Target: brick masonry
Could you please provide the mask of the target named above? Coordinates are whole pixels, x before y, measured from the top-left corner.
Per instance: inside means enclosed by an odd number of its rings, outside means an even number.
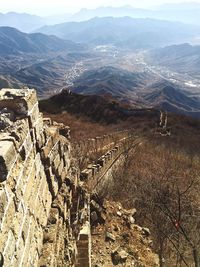
[[[50,119],[44,119],[38,108],[38,101],[34,90],[22,90],[2,89],[0,92],[0,108],[1,112],[0,133],[0,251],[4,262],[3,266],[68,266],[75,260],[76,254],[76,248],[74,232],[78,231],[74,224],[72,228],[71,213],[72,203],[79,190],[78,199],[81,198],[83,203],[86,198],[86,194],[78,184],[78,178],[79,174],[75,167],[72,166],[71,151],[71,146],[69,140],[69,128],[59,124],[52,123]]]
[[[53,122],[49,119],[44,119],[38,108],[38,102],[35,90],[29,89],[1,89],[0,94],[0,266],[10,267],[49,266],[81,266],[81,258],[84,262],[84,266],[91,267],[90,250],[90,226],[89,195],[85,185],[86,181],[99,181],[106,173],[125,148],[124,144],[130,137],[130,133],[126,131],[89,140],[75,145],[82,150],[85,148],[96,151],[101,150],[111,150],[97,160],[97,164],[90,166],[80,174],[79,169],[71,153],[72,149],[69,136],[69,127]]]

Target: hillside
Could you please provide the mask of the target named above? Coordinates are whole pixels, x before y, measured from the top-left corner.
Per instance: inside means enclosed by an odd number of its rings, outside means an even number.
[[[62,40],[54,36],[48,36],[40,33],[28,34],[21,32],[14,28],[8,27],[0,27],[0,55],[18,55],[22,53],[45,53],[62,51],[67,50],[73,51],[80,48],[80,46],[70,41]]]
[[[49,117],[58,122],[70,126],[72,139],[78,141],[103,135],[117,130],[132,129],[135,135],[147,137],[155,147],[161,145],[161,149],[164,150],[162,144],[170,150],[175,151],[176,149],[190,155],[198,155],[200,150],[199,136],[200,126],[200,120],[186,115],[182,115],[171,112],[168,112],[167,119],[167,128],[170,132],[170,136],[165,136],[159,135],[163,128],[159,126],[160,118],[160,111],[157,106],[157,109],[135,109],[130,106],[122,104],[113,99],[99,96],[94,96],[80,95],[63,91],[63,92],[48,99],[39,101],[39,105],[40,111],[44,113],[46,117]],[[170,92],[169,88],[167,88],[159,95],[171,93]],[[176,99],[183,95],[176,95]]]
[[[118,120],[114,128],[112,123],[113,113],[107,114],[108,119],[106,125],[103,118],[94,123],[93,116],[96,112],[87,113],[91,108],[92,103],[99,103],[91,96],[80,96],[63,92],[62,94],[41,103],[42,110],[49,111],[44,114],[49,116],[58,122],[62,122],[69,125],[72,131],[73,140],[79,141],[88,138],[92,138],[100,134],[110,133],[115,129],[124,129],[131,128],[136,140],[142,137],[141,145],[128,149],[124,154],[125,160],[121,162],[119,170],[115,171],[111,179],[98,189],[96,197],[102,203],[97,206],[92,205],[92,211],[96,211],[97,216],[92,216],[92,222],[97,222],[92,229],[93,237],[93,252],[95,263],[104,263],[111,267],[111,257],[116,244],[132,255],[132,259],[137,263],[139,250],[139,243],[136,251],[132,246],[133,235],[131,235],[135,222],[146,226],[145,231],[146,235],[152,234],[151,246],[162,258],[164,252],[167,267],[173,266],[176,261],[177,252],[173,245],[178,243],[176,236],[178,231],[183,245],[179,250],[186,252],[183,257],[190,267],[193,263],[193,257],[192,250],[184,236],[180,233],[187,228],[188,238],[194,242],[199,240],[199,235],[193,234],[194,227],[199,234],[198,217],[199,210],[197,198],[199,199],[198,189],[199,185],[199,153],[200,149],[199,138],[200,122],[191,118],[168,113],[168,121],[167,126],[170,131],[169,137],[160,135],[161,128],[158,126],[159,122],[160,112],[154,113],[154,116],[147,116],[149,111],[145,113],[143,117],[133,114],[127,118],[127,124],[124,120]],[[183,218],[180,222],[180,228],[174,226],[174,221],[179,203],[178,189],[181,193],[181,213]],[[176,102],[181,97],[169,87],[162,91],[166,96],[174,92]],[[126,213],[129,209],[134,209],[134,217],[127,220]],[[159,250],[162,244],[166,244],[164,251]],[[83,159],[88,156],[88,149],[86,149]],[[70,114],[66,111],[73,104]],[[173,238],[174,243],[168,242],[168,238]],[[105,221],[104,224],[98,223],[100,219]],[[137,239],[134,233],[134,246]],[[195,216],[190,216],[190,212],[194,212]],[[162,237],[161,243],[157,241]],[[160,221],[165,222],[160,225]],[[149,260],[146,255],[145,260]],[[182,258],[177,258],[181,262]],[[107,202],[103,202],[106,198]]]
[[[190,74],[197,76],[199,76],[200,58],[200,46],[197,45],[195,46],[185,43],[186,44],[174,45],[155,50],[149,52],[148,55],[147,59],[150,63],[165,66],[170,69],[178,72]]]
[[[141,72],[135,73],[131,72],[115,67],[107,66],[92,70],[87,71],[77,79],[74,82],[74,86],[72,87],[72,91],[78,93],[84,94],[99,95],[109,95],[117,99],[122,100],[126,102],[130,101],[136,105],[139,104],[139,100],[137,98],[136,92],[142,88],[147,84],[147,81],[152,79],[151,75],[147,73],[139,73]]]
[[[144,99],[151,105],[156,108],[156,107],[162,109],[166,111],[175,113],[180,114],[184,114],[189,115],[193,117],[200,117],[200,104],[199,100],[186,94],[187,93],[183,91],[178,88],[172,84],[168,84],[158,83],[154,85],[154,88],[157,87],[157,89],[151,92],[144,95]]]
[[[193,97],[187,92],[180,87],[166,80],[156,77],[152,73],[146,72],[129,72],[129,71],[114,67],[103,67],[98,69],[87,71],[74,81],[74,85],[71,88],[72,91],[79,94],[90,95],[109,96],[117,100],[128,104],[135,108],[159,108],[171,112],[190,115],[194,117],[200,117],[200,103],[199,99]]]
[[[46,112],[53,114],[58,114],[68,112],[71,114],[74,114],[80,117],[86,117],[93,121],[100,123],[116,124],[116,123],[124,121],[128,119],[134,115],[143,116],[148,116],[152,111],[154,117],[154,111],[157,115],[157,111],[150,110],[146,109],[132,109],[131,106],[124,105],[110,97],[105,97],[94,95],[82,95],[69,92],[64,90],[59,94],[55,95],[48,99],[40,101],[40,107],[41,111]]]
[[[78,96],[64,91],[59,95],[48,100],[42,102],[53,114],[56,121],[61,122],[63,115],[67,115],[67,107],[72,106],[71,114],[77,111],[83,120],[77,129],[80,135],[82,130],[85,134],[78,139],[70,139],[69,133],[77,119],[63,121],[65,125],[52,122],[49,117],[43,120],[38,108],[38,103],[35,90],[13,90],[5,89],[0,91],[1,99],[1,157],[2,189],[5,197],[7,190],[14,193],[13,208],[7,216],[8,209],[2,209],[3,219],[8,230],[0,233],[4,243],[10,240],[9,234],[11,230],[19,231],[19,224],[23,223],[22,232],[27,226],[18,197],[18,193],[28,209],[26,217],[29,222],[31,235],[37,238],[33,240],[27,235],[19,235],[18,239],[13,238],[13,249],[9,246],[7,251],[13,254],[22,265],[45,266],[52,262],[63,266],[67,263],[72,266],[74,261],[88,266],[91,259],[94,264],[102,266],[131,266],[158,267],[161,260],[165,257],[166,267],[170,267],[184,259],[188,266],[193,266],[194,261],[198,257],[200,232],[199,219],[199,195],[200,149],[199,138],[200,122],[185,117],[168,114],[153,110],[145,110],[142,118],[136,113],[127,119],[127,125],[124,119],[116,122],[117,128],[127,130],[112,132],[112,125],[109,121],[105,126],[100,117],[98,124],[106,135],[99,137],[99,128],[91,121],[96,111],[88,114],[89,123],[84,122],[85,118],[80,111],[80,106],[89,111],[95,99],[90,97]],[[14,245],[24,241],[24,237],[28,246],[26,250],[28,257],[21,257],[21,250]],[[167,116],[169,135],[162,135],[163,128],[160,124],[163,115]],[[14,179],[22,171],[20,181],[27,189],[19,191]],[[96,106],[111,103],[111,99],[100,99]],[[7,266],[11,266],[12,258],[2,254]],[[82,169],[81,163],[86,160],[89,164],[87,169]],[[119,104],[117,111],[131,110]],[[38,256],[33,256],[33,252],[42,252],[38,263]],[[89,130],[88,125],[93,128],[92,139]],[[73,258],[68,257],[71,252],[75,251]],[[179,255],[176,248],[181,243]],[[105,114],[111,119],[114,114]],[[31,221],[35,225],[40,227],[32,227]],[[65,207],[66,215],[62,212]],[[88,246],[89,242],[93,247]],[[72,236],[68,235],[71,231]]]
[[[128,17],[116,18],[106,17],[104,18],[94,18],[90,20],[81,22],[72,22],[54,25],[55,26],[46,26],[39,29],[36,31],[48,34],[52,34],[65,39],[69,39],[76,42],[91,43],[89,44],[100,45],[111,44],[119,47],[134,48],[141,48],[158,47],[162,45],[170,44],[183,41],[186,39],[191,38],[200,33],[200,28],[195,26],[182,24],[182,23],[150,19],[135,19]]]
[[[20,82],[12,77],[13,78],[5,76],[0,76],[0,89],[5,88],[22,88],[23,86]]]
[[[90,56],[85,45],[78,44],[71,41],[63,40],[54,36],[49,36],[39,33],[29,34],[21,32],[14,28],[6,27],[0,27],[0,74],[3,79],[0,84],[0,88],[7,87],[12,87],[19,88],[24,87],[35,88],[40,96],[51,94],[63,87],[65,80],[65,73],[76,64],[77,61]],[[9,86],[4,86],[7,84],[2,81],[8,81]]]

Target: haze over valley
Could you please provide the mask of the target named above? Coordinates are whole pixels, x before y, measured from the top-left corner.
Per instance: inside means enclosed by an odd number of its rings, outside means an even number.
[[[80,94],[99,95],[113,98],[128,104],[135,108],[162,108],[170,111],[199,117],[200,87],[199,73],[200,59],[200,47],[197,42],[200,38],[200,26],[197,19],[200,9],[200,3],[190,3],[178,4],[167,4],[147,9],[128,6],[116,7],[101,7],[94,9],[83,9],[72,14],[45,17],[14,12],[0,15],[0,40],[0,87],[32,87],[37,89],[40,98],[46,98],[67,89]]]

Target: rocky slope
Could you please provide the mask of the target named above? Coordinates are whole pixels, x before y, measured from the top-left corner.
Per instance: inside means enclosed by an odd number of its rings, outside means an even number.
[[[110,201],[106,201],[100,211],[96,202],[92,199],[91,210],[91,220],[93,224],[92,233],[92,262],[95,267],[99,267],[124,266],[128,267],[132,266],[139,267],[159,267],[159,260],[157,255],[153,253],[151,247],[153,242],[151,239],[149,229],[138,226],[135,222],[134,216],[136,212],[136,209],[128,210],[124,209],[120,203]]]

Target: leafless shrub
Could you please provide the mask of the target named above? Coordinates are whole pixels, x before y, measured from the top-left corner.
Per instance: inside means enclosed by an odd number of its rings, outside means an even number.
[[[199,194],[200,184],[199,178],[200,170],[200,157],[189,154],[185,154],[181,151],[170,149],[163,145],[154,146],[150,144],[146,144],[136,149],[131,149],[126,151],[124,166],[114,174],[115,183],[111,191],[110,189],[110,197],[115,200],[120,200],[127,208],[136,207],[138,211],[137,218],[141,224],[146,225],[151,229],[154,239],[155,248],[159,255],[160,259],[160,266],[191,266],[199,267],[200,233],[200,213],[199,204],[200,198]]]

